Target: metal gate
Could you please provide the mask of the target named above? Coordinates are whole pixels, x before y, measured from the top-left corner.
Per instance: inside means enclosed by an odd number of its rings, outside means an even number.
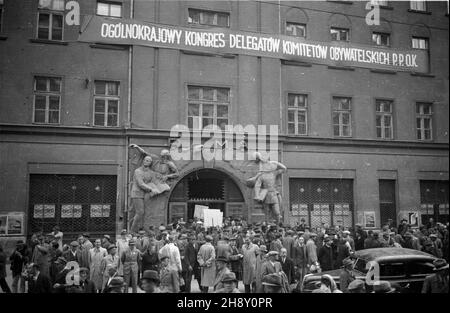
[[[40,175],[31,174],[30,178],[29,205],[29,237],[33,233],[40,231],[47,233],[51,232],[54,226],[58,225],[64,234],[65,241],[73,240],[75,236],[84,232],[88,232],[93,236],[101,236],[105,234],[115,235],[117,176],[95,175]]]
[[[421,224],[427,224],[430,218],[433,218],[435,222],[447,223],[449,220],[449,181],[425,180],[420,180],[421,204],[421,208],[420,212],[421,216]]]
[[[392,226],[396,226],[396,215],[397,217],[396,209],[396,205],[395,180],[379,180],[379,193],[380,209],[380,213],[381,225],[384,225],[388,223]]]
[[[307,224],[312,227],[333,226],[353,227],[353,180],[349,179],[306,179],[294,178],[290,180],[290,207],[293,218],[299,221],[304,218]]]

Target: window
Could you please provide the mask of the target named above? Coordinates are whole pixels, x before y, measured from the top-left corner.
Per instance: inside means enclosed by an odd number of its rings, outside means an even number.
[[[308,107],[307,100],[307,95],[299,94],[288,94],[288,134],[301,135],[307,135],[307,111]]]
[[[384,139],[393,139],[393,123],[392,112],[393,102],[388,100],[376,100],[376,130],[377,138]]]
[[[389,46],[390,44],[390,34],[384,33],[378,33],[374,32],[372,35],[372,42],[374,45],[383,46]]]
[[[192,129],[198,130],[202,129],[208,125],[218,125],[221,129],[225,129],[225,127],[228,123],[228,116],[230,100],[229,99],[230,89],[226,88],[208,87],[188,86],[188,127]]]
[[[415,1],[410,1],[410,9],[416,11],[425,11],[427,10],[426,5],[426,1],[414,0]]]
[[[46,0],[39,0],[37,36],[38,39],[51,40],[63,40],[63,35],[64,0],[54,0],[50,1]]]
[[[94,101],[94,126],[118,126],[118,117],[119,99],[120,101],[119,92],[119,82],[97,81],[95,82]]]
[[[330,31],[331,36],[331,40],[338,41],[349,41],[349,29],[339,28],[331,28]]]
[[[432,140],[432,104],[428,103],[416,103],[416,117],[417,139],[420,140]]]
[[[188,15],[189,13],[188,20],[189,24],[193,24],[224,27],[229,27],[229,13],[218,12],[201,10],[195,9],[188,9]]]
[[[59,124],[60,120],[60,112],[61,90],[61,78],[55,77],[46,77],[38,76],[34,78],[34,113],[33,122],[36,123],[55,124]]]
[[[428,38],[416,37],[412,37],[412,48],[417,49],[429,50],[428,49]]]
[[[286,22],[286,35],[290,36],[306,38],[306,25],[304,24],[295,23],[291,22]]]
[[[4,4],[4,0],[0,0],[0,34],[3,31],[2,26],[3,18]]]
[[[120,3],[113,3],[98,1],[97,4],[97,15],[113,17],[121,17],[122,15],[122,4]]]
[[[333,132],[334,136],[341,137],[351,137],[351,98],[345,97],[333,97]]]
[[[380,275],[382,279],[389,278],[399,277],[403,277],[406,276],[406,272],[405,265],[404,263],[399,262],[397,263],[389,263],[379,264],[380,266]]]

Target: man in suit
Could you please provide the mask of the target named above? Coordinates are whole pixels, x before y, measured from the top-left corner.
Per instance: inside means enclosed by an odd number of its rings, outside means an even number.
[[[282,268],[281,263],[277,261],[277,258],[279,254],[277,251],[270,251],[267,255],[267,262],[263,263],[261,277],[262,275],[261,280],[264,281],[264,279],[267,275],[279,273],[283,271]]]
[[[195,236],[191,234],[188,238],[187,246],[185,246],[184,253],[184,257],[182,260],[182,276],[185,282],[185,292],[190,294],[191,290],[191,286],[192,278],[194,271],[194,269],[198,266],[197,261],[198,246],[195,242]]]
[[[105,271],[109,277],[105,278],[104,286],[102,290],[102,293],[109,293],[109,292],[111,288],[111,283],[114,278],[118,276],[117,267],[116,267],[112,264],[108,264]]]
[[[293,237],[294,232],[291,230],[287,230],[286,232],[286,236],[282,239],[282,243],[283,247],[287,250],[287,256],[289,259],[293,259],[294,257],[294,248],[295,240]]]
[[[41,273],[39,265],[35,263],[31,263],[28,268],[29,278],[28,289],[28,293],[51,293],[52,291],[52,287],[50,279],[46,274],[42,273]]]
[[[280,261],[282,268],[283,271],[286,275],[288,279],[288,283],[291,284],[295,283],[295,274],[294,263],[292,259],[288,256],[288,253],[286,248],[282,248],[280,254]]]
[[[79,243],[76,241],[72,241],[70,244],[70,249],[64,252],[63,255],[63,256],[67,261],[68,262],[74,261],[78,263],[79,264],[81,264],[82,256],[81,252],[79,249]]]
[[[230,273],[230,271],[228,267],[227,268],[228,262],[228,258],[222,256],[218,256],[215,261],[216,265],[216,270],[217,270],[215,279],[214,284],[214,291],[221,289],[224,287],[222,280],[226,274]]]
[[[449,289],[449,265],[445,259],[437,259],[433,262],[435,274],[427,276],[423,284],[422,293],[447,293],[448,295]]]
[[[334,261],[334,256],[333,251],[331,246],[333,239],[329,236],[325,238],[325,244],[319,249],[318,256],[318,260],[320,264],[322,271],[328,271],[333,269]]]

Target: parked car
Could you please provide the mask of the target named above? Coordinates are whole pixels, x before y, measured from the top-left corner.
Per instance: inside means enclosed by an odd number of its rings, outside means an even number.
[[[388,280],[400,293],[420,293],[426,276],[432,274],[434,269],[433,262],[437,257],[421,251],[403,248],[374,248],[356,251],[351,258],[354,260],[352,272],[354,273],[355,277],[365,281],[368,272],[373,273],[373,265],[372,261],[379,265],[379,280]],[[303,280],[302,285],[302,292],[308,293],[320,286],[320,275],[327,274],[331,275],[339,287],[339,276],[341,269],[327,271],[320,273],[306,275]],[[366,291],[372,291],[372,285],[366,283]]]

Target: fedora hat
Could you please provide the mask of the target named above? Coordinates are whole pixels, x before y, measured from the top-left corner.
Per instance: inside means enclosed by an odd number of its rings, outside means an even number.
[[[280,276],[276,274],[267,274],[262,280],[262,284],[265,285],[270,286],[281,287],[282,285],[282,281],[281,276]]]
[[[266,252],[267,254],[267,249],[266,245],[261,245],[259,248],[261,252]]]
[[[143,280],[145,279],[154,281],[158,283],[160,282],[160,278],[158,272],[157,272],[153,270],[145,270],[143,274],[141,280]]]
[[[218,257],[214,260],[217,262],[222,262],[227,263],[229,262],[228,258],[221,256],[219,257]]]
[[[436,267],[432,270],[435,271],[439,271],[444,270],[449,268],[449,265],[445,259],[437,259],[433,261],[433,265]]]
[[[111,281],[109,285],[109,287],[113,288],[122,287],[126,284],[124,284],[124,280],[123,278],[119,276],[120,277],[114,277]]]
[[[269,251],[267,254],[267,256],[275,256],[279,254],[278,251],[277,251],[271,250],[273,251]]]
[[[225,282],[237,282],[236,276],[235,273],[231,272],[225,274],[224,275],[221,281],[222,283]]]
[[[395,291],[395,288],[392,288],[390,282],[388,281],[378,281],[374,283],[373,288],[373,293],[391,293]]]

